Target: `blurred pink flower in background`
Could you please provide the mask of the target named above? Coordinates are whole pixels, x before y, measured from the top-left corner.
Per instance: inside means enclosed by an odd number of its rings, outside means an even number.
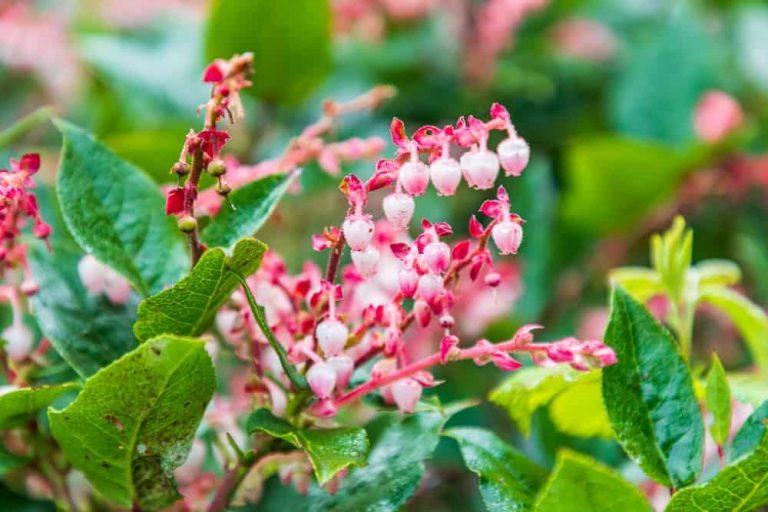
[[[594,20],[577,18],[572,18],[559,22],[554,28],[552,34],[554,43],[558,51],[564,56],[594,62],[603,62],[611,59],[616,52],[617,42],[615,34],[606,26]]]
[[[63,9],[53,9],[42,11],[34,11],[29,3],[12,3],[0,7],[0,62],[13,71],[33,73],[55,101],[67,103],[78,90],[80,79],[80,64],[72,41],[69,34],[69,21]]]
[[[515,33],[526,17],[548,5],[549,0],[487,0],[475,13],[474,33],[470,37],[469,45],[465,59],[465,70],[468,77],[483,84],[492,77],[496,60],[499,54],[513,44]]]
[[[738,102],[724,91],[712,90],[704,94],[697,105],[694,114],[694,129],[698,137],[707,142],[712,143],[720,141],[743,124],[744,118],[742,110]]]

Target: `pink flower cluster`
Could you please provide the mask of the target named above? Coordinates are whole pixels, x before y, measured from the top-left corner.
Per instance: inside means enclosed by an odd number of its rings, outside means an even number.
[[[20,241],[23,229],[32,221],[32,235],[46,242],[51,233],[51,227],[41,219],[36,196],[30,191],[36,186],[33,177],[40,169],[40,158],[38,154],[25,154],[18,161],[10,160],[10,169],[0,169],[0,273],[6,277],[6,284],[0,287],[0,299],[8,302],[11,306],[13,317],[11,325],[3,331],[2,336],[6,343],[4,349],[5,353],[11,360],[20,361],[27,357],[34,343],[34,335],[24,322],[24,309],[21,295],[34,295],[38,290],[38,285],[32,278],[29,271],[27,259],[27,245]],[[6,275],[12,270],[20,270],[22,278],[20,283],[13,283]]]
[[[502,274],[496,270],[488,242],[492,239],[501,255],[516,254],[521,243],[523,220],[511,211],[509,196],[503,186],[498,187],[495,199],[485,201],[478,210],[490,220],[485,225],[473,215],[469,221],[469,238],[448,242],[454,228],[445,222],[421,221],[420,233],[412,239],[407,231],[415,211],[415,198],[423,194],[431,182],[440,195],[453,195],[462,181],[474,189],[494,188],[502,169],[508,177],[520,176],[529,160],[529,147],[517,134],[504,106],[493,104],[488,122],[469,116],[441,129],[425,125],[408,138],[402,122],[395,118],[390,132],[397,151],[395,159],[379,161],[372,177],[366,183],[354,175],[345,176],[340,187],[350,205],[342,225],[330,227],[312,238],[313,249],[330,252],[326,271],[308,262],[299,275],[289,275],[281,258],[268,252],[259,271],[249,281],[257,301],[265,307],[268,323],[287,352],[290,363],[304,374],[315,399],[308,412],[320,417],[335,415],[341,406],[378,389],[383,399],[405,412],[413,411],[424,389],[438,384],[428,368],[455,360],[470,359],[479,364],[492,363],[506,371],[522,366],[511,354],[527,352],[538,365],[565,363],[582,370],[614,363],[614,352],[600,342],[568,339],[553,343],[533,343],[532,326],[525,326],[510,340],[495,345],[483,339],[464,349],[455,331],[456,288],[463,279],[482,282],[485,288],[494,289],[501,284]],[[253,389],[268,396],[275,414],[285,413],[292,385],[277,354],[268,344],[242,297],[235,295],[238,310],[219,313],[219,326],[242,358],[255,362],[260,384]],[[406,334],[411,327],[437,326],[443,339],[437,352],[412,360],[405,346]],[[366,209],[375,191],[386,188],[394,189],[381,200],[385,218],[377,220]],[[350,389],[353,370],[375,359],[367,381]],[[490,131],[503,130],[507,136],[493,152],[487,147]],[[351,264],[339,269],[345,247],[349,246]],[[335,282],[341,269],[341,285]]]
[[[46,240],[51,232],[51,227],[43,221],[40,215],[36,196],[30,190],[36,186],[32,177],[37,173],[40,167],[40,158],[38,154],[25,154],[17,161],[12,159],[10,163],[11,169],[0,169],[0,269],[21,265],[22,269],[26,271],[26,246],[18,242],[21,231],[30,219],[33,223],[32,233],[38,238]]]

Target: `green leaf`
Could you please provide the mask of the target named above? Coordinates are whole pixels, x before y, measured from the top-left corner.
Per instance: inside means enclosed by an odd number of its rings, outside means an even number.
[[[249,434],[260,431],[284,440],[305,451],[309,457],[315,471],[316,477],[321,485],[326,483],[341,470],[351,465],[362,465],[365,461],[365,457],[368,451],[369,444],[366,432],[361,428],[307,429],[294,428],[291,424],[284,420],[276,417],[267,409],[258,409],[249,416],[246,427]]]
[[[252,52],[254,56],[254,67],[256,74],[252,88],[246,90],[253,91],[259,98],[272,102],[295,104],[301,101],[325,79],[331,67],[331,15],[328,0],[293,0],[289,3],[282,0],[214,0],[211,4],[205,40],[206,57],[208,61],[218,58],[227,58],[236,53]]]
[[[727,441],[729,436],[731,421],[731,395],[725,371],[717,355],[718,354],[712,353],[712,365],[707,379],[706,390],[706,400],[707,408],[713,416],[713,422],[710,428],[710,431],[715,442],[722,447]]]
[[[569,223],[586,231],[600,233],[628,230],[654,207],[670,196],[686,172],[686,157],[662,145],[611,136],[602,136],[576,141],[567,148],[565,156],[565,180],[567,185],[563,205],[563,215]]]
[[[609,277],[610,282],[612,286],[618,285],[623,288],[638,301],[644,302],[656,295],[664,292],[664,287],[659,275],[655,270],[643,267],[621,267],[611,271]]]
[[[79,385],[74,382],[60,385],[20,388],[0,395],[0,429],[16,428],[22,426],[40,410],[48,406],[65,393],[79,389]]]
[[[56,350],[80,376],[88,377],[135,347],[137,342],[131,331],[131,326],[135,320],[136,299],[132,296],[125,305],[113,305],[105,295],[92,295],[85,289],[78,272],[78,264],[82,255],[54,244],[52,252],[40,244],[34,244],[30,250],[29,261],[32,274],[40,286],[39,292],[31,298],[31,305],[40,328]]]
[[[715,306],[729,317],[741,334],[747,345],[755,362],[760,368],[763,373],[768,373],[768,318],[763,309],[752,302],[746,297],[731,289],[720,286],[709,286],[701,289],[700,294],[700,300]]]
[[[195,432],[214,390],[215,378],[213,366],[201,340],[167,335],[148,341],[91,377],[75,401],[62,411],[49,410],[51,432],[74,467],[83,472],[98,492],[123,508],[135,504],[143,509],[154,510],[169,505],[179,497],[171,472],[185,461]]]
[[[492,402],[506,409],[511,418],[524,435],[530,435],[531,418],[538,409],[553,403],[560,394],[566,393],[569,389],[599,378],[600,372],[582,373],[563,366],[549,367],[528,367],[515,372],[489,394],[489,398]],[[568,433],[576,435],[600,435],[611,430],[602,422],[607,420],[598,394],[598,401],[592,400],[593,409],[589,409],[590,421],[579,427],[575,423],[561,416],[561,411],[575,406],[583,412],[577,416],[579,421],[583,421],[584,407],[571,403],[567,395],[554,414],[550,411],[556,424]],[[577,392],[577,397],[585,398],[583,392]]]
[[[768,431],[766,427],[766,421],[768,421],[768,401],[766,401],[752,413],[742,426],[734,438],[731,444],[731,452],[728,460],[734,461],[752,452],[759,446],[760,442]]]
[[[278,357],[282,367],[292,384],[300,390],[308,390],[308,385],[305,377],[296,368],[290,361],[286,350],[282,343],[277,339],[269,325],[267,320],[265,308],[256,302],[247,280],[240,274],[234,273],[241,285],[245,294],[254,319],[269,343],[270,347],[274,350]]]
[[[531,461],[526,456],[504,442],[491,432],[480,428],[455,428],[445,432],[445,435],[456,440],[468,469],[477,474],[480,480],[480,491],[487,510],[491,512],[520,512],[531,510],[536,495],[546,477],[546,471]]]
[[[665,290],[672,300],[679,302],[683,299],[684,291],[687,285],[687,277],[691,264],[692,254],[693,234],[692,230],[686,228],[685,219],[678,215],[674,219],[670,227],[664,233],[654,234],[651,238],[651,258],[653,266],[664,285]]]
[[[148,295],[178,280],[189,265],[189,258],[184,240],[172,219],[164,214],[164,199],[156,184],[140,170],[124,161],[82,129],[62,120],[56,120],[55,124],[62,133],[64,141],[60,165],[57,175],[57,191],[65,222],[77,242],[82,248],[126,277],[141,294]]]
[[[712,512],[744,512],[754,510],[768,503],[768,435],[765,435],[752,454],[731,465],[726,466],[716,476],[706,483],[685,489],[676,493],[665,510],[667,512],[688,512],[694,510]]]
[[[549,406],[549,416],[558,430],[569,435],[581,437],[600,437],[610,439],[614,437],[613,431],[603,403],[601,385],[601,371],[595,371],[586,373],[581,373],[577,379],[554,398]]]
[[[612,294],[610,319],[604,341],[616,351],[618,363],[603,369],[603,396],[607,412],[618,440],[625,450],[643,469],[650,477],[662,484],[679,488],[688,485],[694,481],[701,470],[704,432],[704,428],[690,373],[671,336],[653,317],[647,310],[620,287],[615,287]]]
[[[308,502],[308,511],[357,512],[361,511],[396,512],[402,507],[415,491],[425,471],[423,461],[431,456],[438,443],[440,432],[449,417],[437,410],[409,415],[401,422],[393,424],[384,430],[370,453],[367,466],[353,470],[344,479],[338,491],[333,496],[315,487],[311,490]]]
[[[738,265],[731,261],[719,259],[702,260],[694,266],[694,268],[699,278],[699,286],[705,287],[710,286],[729,286],[737,284],[741,279],[741,271]]]
[[[231,294],[238,284],[238,279],[233,272],[247,276],[255,272],[267,247],[263,243],[253,238],[240,240],[234,247],[231,258],[227,257],[223,249],[215,248],[207,250],[188,276],[177,283],[172,287],[142,301],[138,309],[138,320],[133,328],[137,338],[142,341],[164,333],[196,336],[202,334],[210,325],[219,307]]]
[[[535,512],[651,512],[652,508],[638,489],[610,468],[589,457],[567,450],[558,453],[557,462],[547,482],[542,489],[534,507]]]
[[[20,468],[27,464],[30,460],[29,458],[16,455],[7,451],[1,444],[0,447],[0,478],[8,473]]]
[[[285,175],[277,175],[269,176],[248,184],[232,192],[229,197],[232,206],[224,205],[219,213],[201,233],[201,238],[207,245],[212,247],[219,246],[228,248],[241,238],[254,235],[261,227],[272,213],[298,174],[292,173]]]

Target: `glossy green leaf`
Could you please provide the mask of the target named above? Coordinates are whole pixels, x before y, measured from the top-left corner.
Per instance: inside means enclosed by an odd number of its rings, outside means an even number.
[[[745,512],[755,510],[768,503],[768,435],[765,435],[754,452],[736,462],[725,467],[713,478],[704,484],[684,489],[676,493],[664,512],[685,512],[696,511],[719,512]]]
[[[654,207],[671,195],[686,171],[686,157],[662,145],[609,136],[593,138],[577,140],[567,148],[565,156],[565,173],[566,189],[563,205],[563,215],[570,224],[589,232],[600,233],[628,230]]]
[[[662,484],[679,488],[691,484],[701,471],[703,448],[704,428],[690,373],[668,331],[658,323],[648,311],[620,287],[614,287],[611,300],[611,314],[604,341],[615,350],[619,362],[603,369],[603,397],[610,420],[618,440],[625,450],[643,469],[650,477]]]
[[[40,410],[47,407],[57,399],[64,394],[78,389],[79,385],[74,382],[60,385],[20,388],[0,395],[0,429],[14,428],[22,426]]]
[[[521,512],[531,510],[537,493],[546,477],[546,471],[533,462],[520,452],[501,440],[492,432],[477,428],[456,428],[446,431],[445,435],[456,440],[459,445],[465,463],[469,469],[478,475],[481,494],[487,510],[491,512]]]
[[[82,254],[68,250],[61,246],[54,246],[51,252],[41,244],[34,244],[30,251],[29,260],[32,274],[41,288],[31,299],[31,304],[39,326],[56,350],[80,376],[88,377],[135,347],[138,343],[130,330],[135,319],[136,298],[132,296],[125,305],[113,305],[105,295],[91,295],[82,283],[77,270]]]
[[[711,369],[708,375],[706,386],[706,400],[707,408],[713,417],[713,422],[710,428],[710,433],[717,444],[721,446],[727,442],[729,436],[731,421],[731,395],[725,371],[717,355],[713,352]]]
[[[601,385],[601,371],[595,371],[580,374],[576,381],[555,396],[549,406],[549,415],[556,428],[560,431],[571,436],[613,438],[613,433],[608,416],[603,403]]]
[[[440,432],[448,416],[438,411],[432,411],[409,415],[405,419],[386,428],[380,436],[369,456],[367,466],[352,470],[344,479],[338,491],[333,496],[315,487],[311,490],[308,502],[308,511],[357,512],[361,511],[396,512],[402,507],[415,491],[424,473],[424,460],[431,456],[438,443]]]
[[[227,58],[236,53],[252,52],[254,56],[255,79],[251,91],[260,98],[271,102],[296,103],[302,100],[323,81],[330,69],[331,61],[331,14],[328,0],[293,0],[289,3],[282,0],[213,0],[211,5],[205,39],[206,57],[208,61],[218,58]]]
[[[352,465],[362,465],[365,461],[365,457],[368,451],[369,444],[366,432],[361,428],[307,429],[296,428],[286,421],[276,417],[267,409],[258,409],[249,416],[247,423],[247,432],[251,433],[262,431],[274,437],[280,438],[305,451],[309,457],[315,471],[316,476],[320,484],[325,484],[336,474],[343,469]]]
[[[297,175],[295,172],[287,175],[279,175],[269,176],[244,186],[232,192],[229,196],[232,207],[224,205],[221,211],[201,233],[202,240],[208,245],[212,247],[218,246],[228,248],[234,244],[237,240],[254,235],[266,221],[272,213]]]
[[[734,461],[754,451],[759,445],[768,430],[765,423],[768,422],[768,401],[766,401],[752,413],[742,426],[734,438],[731,444],[731,451],[729,456],[729,460]]]
[[[701,288],[700,295],[700,300],[709,303],[723,312],[729,317],[741,334],[756,363],[764,373],[768,373],[768,317],[762,308],[752,302],[745,296],[731,289],[720,286],[710,286]]]
[[[612,469],[589,457],[566,450],[559,453],[555,467],[537,499],[534,511],[539,512],[651,512],[652,508],[637,488]]]
[[[173,219],[165,215],[164,199],[156,184],[140,170],[124,161],[82,129],[62,120],[56,120],[55,124],[61,132],[64,140],[60,166],[57,175],[57,190],[64,219],[71,233],[82,248],[126,277],[143,296],[155,292],[179,279],[189,266],[189,258],[184,239],[178,230]]]
[[[569,408],[570,404],[568,397],[563,402],[556,399],[569,390],[583,386],[589,387],[589,383],[600,379],[600,372],[585,373],[576,371],[564,366],[546,368],[538,366],[532,366],[514,372],[499,386],[490,393],[489,398],[492,402],[504,408],[523,434],[530,435],[531,419],[538,409],[557,402],[557,408],[550,407],[550,415],[557,426],[563,431],[570,434],[591,436],[611,434],[598,390],[596,401],[588,389],[577,391],[572,396],[582,407],[588,407],[590,419],[586,422],[580,413],[577,420],[572,420],[563,416],[563,412]]]
[[[164,333],[170,334],[195,336],[203,333],[210,325],[219,307],[231,294],[238,284],[238,280],[234,272],[247,276],[255,272],[267,247],[261,241],[250,238],[241,240],[235,245],[231,257],[227,257],[223,249],[215,248],[207,250],[188,276],[177,283],[172,287],[142,301],[138,309],[138,320],[133,328],[137,338],[142,341]]]
[[[83,472],[98,492],[121,507],[129,507],[135,504],[143,509],[152,510],[167,506],[179,497],[171,472],[184,462],[196,430],[216,385],[213,366],[201,340],[165,335],[148,341],[91,377],[75,401],[62,411],[49,410],[51,432],[72,465]]]

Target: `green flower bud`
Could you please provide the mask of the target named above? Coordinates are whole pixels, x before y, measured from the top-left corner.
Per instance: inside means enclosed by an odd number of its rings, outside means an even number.
[[[190,171],[189,165],[185,162],[179,161],[172,166],[171,171],[172,172],[179,176],[186,176]]]
[[[209,163],[207,167],[207,171],[211,176],[218,177],[224,175],[227,171],[226,167],[224,163],[221,159],[214,159]]]
[[[185,233],[190,233],[194,231],[197,227],[197,221],[194,217],[190,216],[185,216],[178,219],[177,225],[179,230]]]
[[[232,188],[229,184],[223,181],[221,181],[216,185],[215,189],[217,193],[218,194],[222,196],[226,196],[231,192]]]

